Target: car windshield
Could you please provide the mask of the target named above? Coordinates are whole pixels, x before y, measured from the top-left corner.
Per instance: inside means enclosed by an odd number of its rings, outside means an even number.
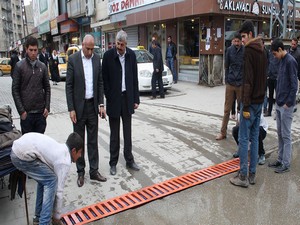
[[[59,64],[65,64],[66,62],[66,58],[64,57],[58,57]]]
[[[153,61],[153,57],[148,51],[144,50],[134,50],[135,54],[136,54],[137,62],[138,63],[152,63]]]

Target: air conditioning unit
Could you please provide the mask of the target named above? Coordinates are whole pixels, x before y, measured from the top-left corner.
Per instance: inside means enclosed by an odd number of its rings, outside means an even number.
[[[86,0],[86,16],[89,17],[94,16],[96,12],[95,7],[95,0]]]

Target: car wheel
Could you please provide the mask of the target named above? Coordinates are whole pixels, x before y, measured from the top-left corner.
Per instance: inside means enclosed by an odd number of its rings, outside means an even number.
[[[3,76],[3,72],[4,71],[0,70],[0,76]]]

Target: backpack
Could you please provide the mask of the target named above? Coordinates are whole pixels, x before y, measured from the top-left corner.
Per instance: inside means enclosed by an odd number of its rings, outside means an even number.
[[[0,150],[5,148],[8,147],[12,146],[14,140],[19,139],[17,138],[21,137],[21,132],[14,127],[12,119],[11,108],[9,105],[4,105],[6,106],[0,107]]]

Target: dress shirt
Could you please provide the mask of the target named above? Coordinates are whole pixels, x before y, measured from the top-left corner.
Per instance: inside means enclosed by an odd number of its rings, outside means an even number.
[[[125,57],[126,51],[125,49],[125,53],[122,55],[121,56],[117,50],[118,57],[119,55],[119,60],[121,64],[122,68],[122,85],[121,90],[122,92],[126,91],[125,76]]]
[[[54,214],[55,218],[59,218],[61,214],[63,192],[65,180],[67,179],[68,173],[71,166],[71,159],[70,152],[66,144],[61,144],[56,141],[48,136],[38,133],[31,132],[25,134],[20,138],[13,142],[12,150],[19,159],[25,161],[33,161],[38,159],[49,166],[53,170],[57,177],[58,187],[57,185],[56,199],[54,207]]]
[[[92,57],[89,59],[87,59],[84,55],[82,50],[81,52],[82,60],[84,72],[85,80],[85,91],[86,89],[85,95],[85,99],[90,99],[94,97],[93,92],[93,69],[92,62],[93,54]]]

